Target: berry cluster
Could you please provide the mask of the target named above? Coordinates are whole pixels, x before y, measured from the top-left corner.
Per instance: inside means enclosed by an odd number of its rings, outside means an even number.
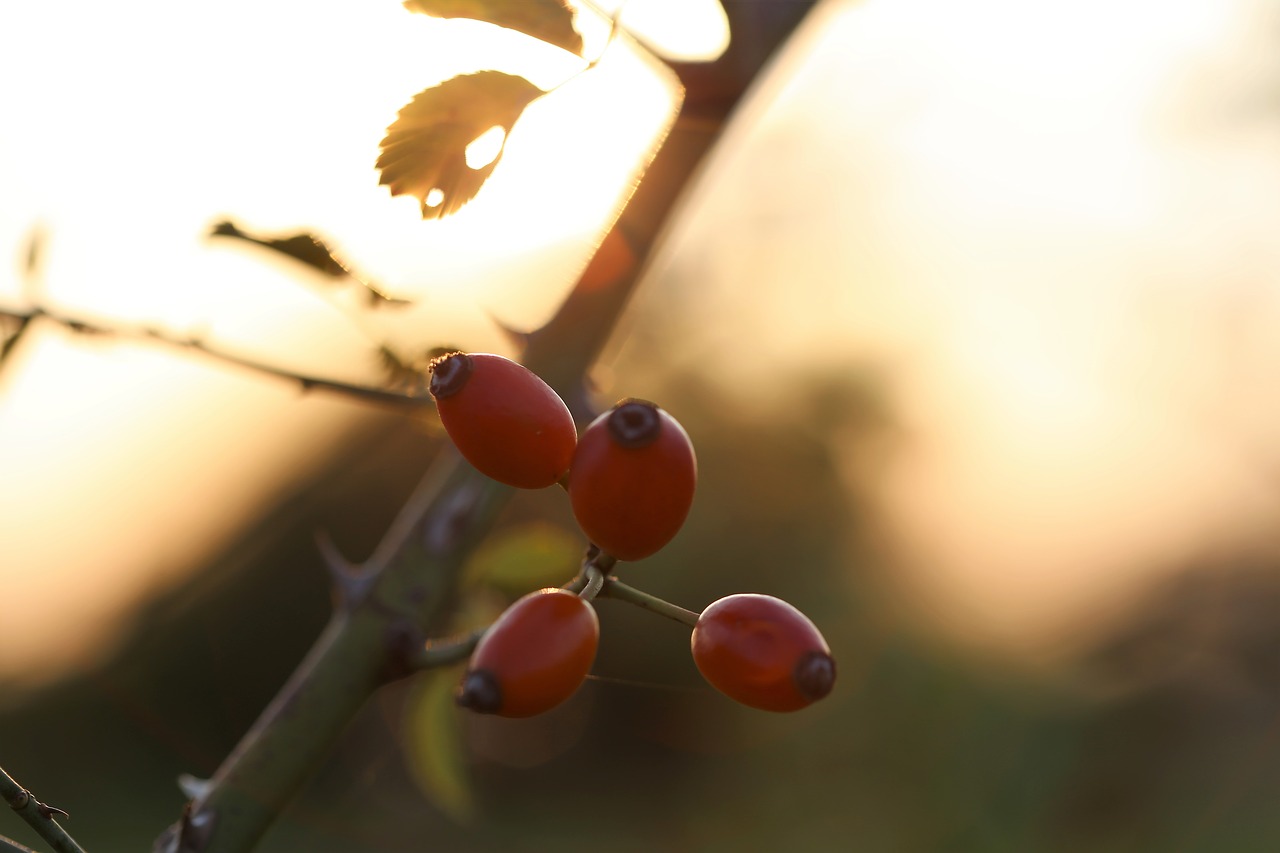
[[[579,437],[567,405],[540,377],[517,363],[497,355],[455,352],[433,361],[430,386],[443,426],[462,456],[481,473],[510,486],[534,489],[559,484],[567,490],[575,519],[590,542],[579,592],[549,588],[528,594],[511,605],[478,641],[457,696],[459,704],[479,712],[519,718],[544,712],[570,697],[587,677],[598,646],[599,626],[590,598],[624,586],[601,573],[619,560],[635,561],[656,553],[676,535],[690,510],[698,476],[691,438],[674,418],[651,402],[625,399],[590,423]],[[786,602],[764,595],[731,595],[694,614],[631,589],[693,626],[691,645],[694,662],[711,686],[747,706],[774,711],[795,711],[829,694],[835,680],[835,665],[825,640],[810,620]]]

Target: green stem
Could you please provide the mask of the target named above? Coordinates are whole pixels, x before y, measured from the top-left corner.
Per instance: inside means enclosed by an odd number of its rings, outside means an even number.
[[[0,793],[12,808],[50,844],[56,853],[84,853],[84,851],[58,823],[54,818],[55,813],[66,816],[66,812],[48,806],[38,800],[4,771],[0,768]]]
[[[0,836],[0,853],[37,853],[31,849],[4,836]]]
[[[486,533],[511,490],[484,477],[449,450],[431,469],[363,569],[373,576],[366,593],[344,601],[302,663],[184,814],[157,842],[155,849],[169,853],[243,851],[253,847],[304,781],[324,759],[332,743],[380,685],[413,672],[416,655],[451,598],[453,583],[467,554]]]
[[[625,584],[611,576],[604,584],[599,596],[625,602],[692,627],[698,622],[699,614]]]
[[[586,582],[578,595],[584,600],[590,602],[599,595],[605,583],[605,575],[594,562],[589,561],[585,564],[583,572]]]
[[[458,636],[442,639],[428,640],[410,660],[411,667],[416,670],[448,666],[468,659],[478,643],[487,631],[488,626]]]

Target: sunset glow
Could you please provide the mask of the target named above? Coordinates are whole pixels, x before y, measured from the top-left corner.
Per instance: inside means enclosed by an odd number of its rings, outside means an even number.
[[[581,268],[670,122],[678,93],[671,78],[623,36],[610,42],[608,22],[582,10],[576,20],[588,43],[586,59],[478,21],[432,19],[389,4],[230,3],[213,14],[149,0],[119,4],[24,5],[0,11],[0,76],[24,84],[0,88],[0,251],[0,304],[19,308],[32,299],[85,321],[136,331],[152,328],[283,367],[357,383],[380,382],[378,347],[385,344],[409,357],[439,343],[502,352],[511,345],[501,327],[531,328],[545,320]],[[0,595],[0,621],[18,638],[0,653],[0,677],[50,678],[62,664],[109,652],[111,632],[149,586],[176,582],[182,569],[252,520],[312,458],[343,440],[357,409],[339,398],[298,400],[295,388],[149,342],[78,336],[46,323],[19,346],[0,377],[0,553],[0,585],[23,593]],[[476,140],[473,166],[504,157],[477,197],[450,220],[423,222],[417,199],[389,196],[373,166],[386,128],[415,94],[452,76],[485,68],[521,74],[550,93],[533,102],[504,144],[501,133]],[[226,218],[266,236],[312,230],[331,244],[359,275],[414,305],[369,312],[359,286],[339,286],[259,248],[207,236],[213,222]],[[35,278],[20,268],[36,226],[48,236]],[[110,592],[72,600],[88,577],[111,579]]]
[[[1280,184],[1274,112],[1265,107],[1274,54],[1265,4],[1250,2],[1028,4],[1002,0],[955,4],[934,0],[826,3],[810,20],[735,123],[673,241],[655,264],[657,285],[641,300],[655,319],[643,347],[669,350],[672,376],[697,370],[715,375],[741,406],[765,416],[788,403],[760,388],[802,390],[797,369],[881,376],[903,443],[871,466],[850,447],[849,480],[869,496],[890,557],[882,582],[928,632],[1026,660],[1078,651],[1124,620],[1132,603],[1164,578],[1217,556],[1273,547],[1280,500],[1266,484],[1280,438],[1279,378],[1280,269]],[[624,348],[619,371],[644,362]]]

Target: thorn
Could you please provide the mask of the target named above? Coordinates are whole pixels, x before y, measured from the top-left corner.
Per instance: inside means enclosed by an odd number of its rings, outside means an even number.
[[[531,336],[530,333],[518,330],[506,324],[499,320],[491,313],[489,315],[490,319],[519,352],[524,352],[527,348]]]
[[[10,806],[16,811],[23,811],[29,804],[34,805],[38,813],[46,820],[53,820],[55,815],[69,817],[69,813],[59,808],[50,806],[38,800],[25,788],[8,801]]]
[[[405,298],[392,296],[382,289],[370,283],[356,278],[367,290],[369,303],[371,308],[385,307],[394,308],[399,308],[412,305],[413,301]]]
[[[337,593],[339,606],[348,610],[352,609],[366,598],[375,578],[375,573],[367,570],[361,565],[353,564],[343,556],[327,531],[321,528],[316,530],[314,536],[316,544]]]
[[[36,801],[37,809],[44,818],[50,820],[54,819],[54,815],[65,817],[69,817],[69,813],[64,810]]]
[[[192,800],[201,800],[210,788],[212,783],[210,779],[202,779],[189,774],[181,774],[177,780],[178,787],[185,796]]]

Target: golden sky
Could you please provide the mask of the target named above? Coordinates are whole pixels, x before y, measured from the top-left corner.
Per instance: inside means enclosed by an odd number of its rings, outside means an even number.
[[[825,4],[811,20],[738,120],[641,297],[640,310],[668,331],[623,347],[616,370],[632,370],[655,345],[672,354],[673,370],[712,370],[741,405],[764,415],[787,404],[788,371],[880,371],[904,438],[869,469],[850,448],[849,481],[870,495],[888,557],[885,583],[920,623],[964,642],[1018,656],[1051,657],[1084,647],[1126,616],[1130,603],[1171,573],[1276,552],[1280,515],[1280,332],[1280,111],[1274,95],[1280,74],[1274,5],[1252,0],[1047,4],[1000,0],[867,0]]]
[[[378,382],[376,346],[387,342],[408,355],[440,343],[498,352],[509,346],[496,321],[532,329],[552,311],[634,182],[634,172],[672,116],[671,80],[623,38],[612,46],[592,73],[574,78],[584,61],[515,33],[470,21],[439,21],[408,13],[395,2],[376,4],[229,1],[214,10],[151,0],[118,3],[6,4],[0,12],[0,79],[23,82],[0,89],[0,303],[18,308],[31,299],[85,319],[128,327],[151,326],[293,369],[358,382]],[[113,628],[153,583],[174,583],[184,568],[268,507],[312,455],[345,440],[357,404],[316,394],[299,403],[296,388],[143,342],[82,338],[46,323],[17,349],[0,378],[0,623],[17,641],[0,650],[0,677],[51,678],[61,664],[109,651]],[[414,94],[453,75],[490,67],[526,75],[544,89],[570,81],[529,108],[514,131],[500,169],[461,214],[441,222],[423,222],[415,199],[390,197],[373,167],[385,129]],[[260,234],[315,230],[359,271],[414,306],[351,318],[359,289],[327,292],[262,252],[207,239],[210,225],[225,216]],[[35,227],[48,236],[39,278],[24,282],[19,260]],[[577,17],[590,56],[605,50],[608,23],[584,12]],[[711,14],[703,47],[713,53],[723,47],[723,21]]]
[[[1085,643],[1155,580],[1216,555],[1273,549],[1280,511],[1274,483],[1280,440],[1280,173],[1272,9],[1262,0],[1046,4],[999,0],[866,0],[824,3],[742,112],[640,296],[639,315],[668,320],[671,369],[709,371],[750,411],[788,404],[785,395],[759,393],[789,365],[884,370],[905,437],[868,482],[850,454],[848,482],[868,492],[886,535],[890,583],[926,622],[974,645],[1042,656]],[[628,185],[630,168],[669,115],[670,89],[630,50],[611,51],[599,69],[538,102],[518,127],[492,183],[454,220],[424,225],[411,198],[390,199],[373,169],[378,140],[398,109],[422,88],[460,70],[525,67],[536,83],[550,86],[578,68],[570,58],[466,22],[434,22],[390,4],[227,3],[209,10],[141,0],[122,4],[9,4],[0,9],[0,79],[25,81],[0,90],[0,248],[0,301],[20,304],[19,248],[37,222],[50,236],[41,297],[69,312],[196,333],[275,361],[351,379],[371,379],[373,342],[502,347],[493,318],[531,327],[553,307]],[[39,648],[41,672],[108,649],[111,632],[152,582],[174,583],[192,555],[253,519],[312,452],[342,442],[355,404],[317,396],[298,403],[293,389],[146,345],[88,341],[52,329],[24,344],[0,378],[0,621],[32,646],[0,649],[0,677],[21,674]],[[313,228],[335,241],[357,268],[418,307],[352,326],[346,296],[320,298],[284,268],[202,238],[211,221],[227,215],[263,232]],[[679,8],[706,21],[706,42],[669,43],[670,50],[713,53],[723,47],[723,19],[707,3]],[[675,0],[632,0],[625,13],[635,22]],[[624,372],[652,355],[624,348],[612,369]],[[600,23],[588,27],[588,51],[603,44]],[[84,585],[85,577],[111,579],[111,594]],[[69,613],[86,633],[64,630]]]

